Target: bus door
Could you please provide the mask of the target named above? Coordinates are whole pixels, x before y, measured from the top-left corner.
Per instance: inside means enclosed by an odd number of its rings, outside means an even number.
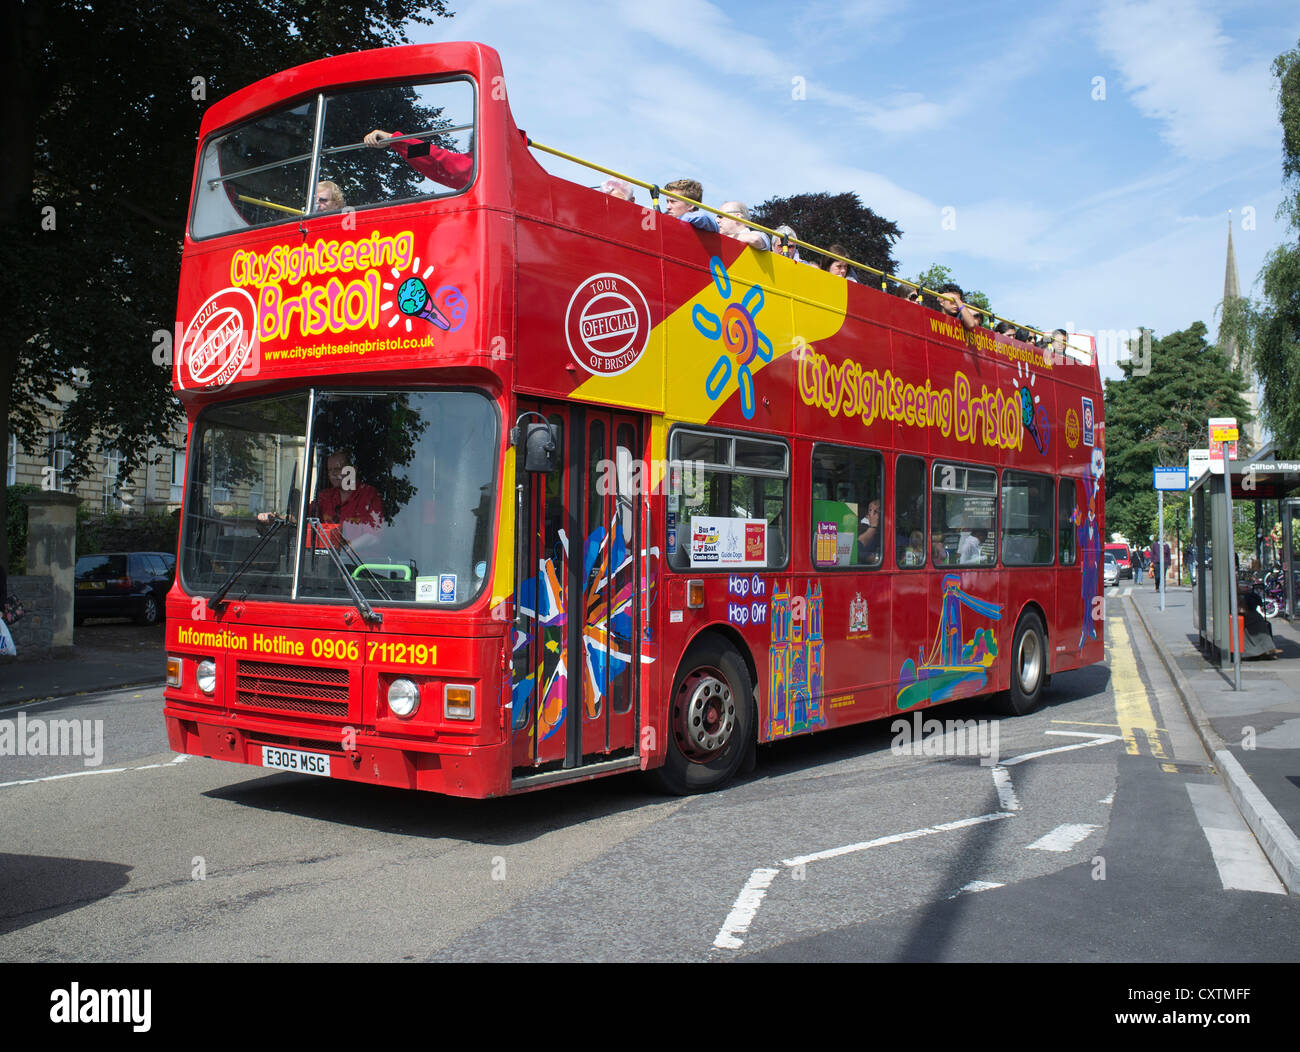
[[[550,474],[517,473],[523,505],[518,530],[513,666],[513,763],[516,786],[550,773],[557,779],[576,768],[619,761],[636,767],[641,642],[645,628],[642,590],[646,581],[641,459],[646,425],[636,416],[592,407],[520,403],[519,414],[532,412],[556,426],[559,435],[558,464]]]

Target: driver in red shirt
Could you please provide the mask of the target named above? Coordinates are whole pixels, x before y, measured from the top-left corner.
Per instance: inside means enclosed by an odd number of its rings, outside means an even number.
[[[366,529],[360,531],[344,531],[350,541],[359,534],[363,536],[381,527],[384,516],[382,501],[376,488],[359,480],[348,453],[337,450],[327,458],[326,467],[330,487],[320,490],[308,510],[309,517],[318,517],[325,524],[360,525]]]

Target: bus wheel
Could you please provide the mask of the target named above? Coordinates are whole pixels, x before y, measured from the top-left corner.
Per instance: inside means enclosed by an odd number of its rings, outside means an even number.
[[[1012,715],[1027,715],[1037,707],[1048,678],[1047,671],[1047,649],[1041,621],[1035,613],[1026,613],[1017,625],[1011,653],[1012,662],[1010,688],[1006,703],[1007,712]]]
[[[668,727],[670,738],[664,765],[655,772],[663,789],[681,796],[718,789],[734,777],[745,758],[754,734],[754,705],[750,681],[743,661],[732,646],[714,638],[692,647],[678,671],[670,700]]]

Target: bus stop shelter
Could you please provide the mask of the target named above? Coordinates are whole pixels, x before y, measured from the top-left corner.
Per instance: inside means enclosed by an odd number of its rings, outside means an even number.
[[[1194,481],[1188,489],[1192,504],[1195,581],[1193,588],[1193,617],[1200,648],[1207,658],[1225,668],[1232,665],[1229,573],[1236,563],[1232,533],[1224,500],[1225,477],[1221,461],[1212,461],[1210,470]],[[1262,562],[1264,501],[1277,501],[1282,530],[1282,542],[1279,555],[1285,590],[1285,611],[1287,618],[1295,618],[1297,606],[1294,571],[1294,545],[1297,539],[1292,537],[1291,518],[1300,512],[1300,464],[1300,460],[1280,459],[1271,443],[1248,461],[1229,461],[1232,500],[1253,503],[1255,522],[1255,552]]]

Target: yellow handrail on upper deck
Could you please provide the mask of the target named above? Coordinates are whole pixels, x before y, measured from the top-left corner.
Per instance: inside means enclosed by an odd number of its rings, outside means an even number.
[[[941,298],[944,294],[812,244],[782,234],[754,222],[738,218],[706,205],[621,172],[595,163],[527,138],[528,146],[643,188],[651,193],[655,206],[660,195],[680,200],[712,214],[736,220],[785,244],[792,244],[871,273],[881,278],[881,290],[886,292],[885,281],[892,281],[929,295]],[[1041,331],[983,309],[965,301],[963,305],[991,319],[1014,325],[1018,329],[1051,341],[1052,337]]]

